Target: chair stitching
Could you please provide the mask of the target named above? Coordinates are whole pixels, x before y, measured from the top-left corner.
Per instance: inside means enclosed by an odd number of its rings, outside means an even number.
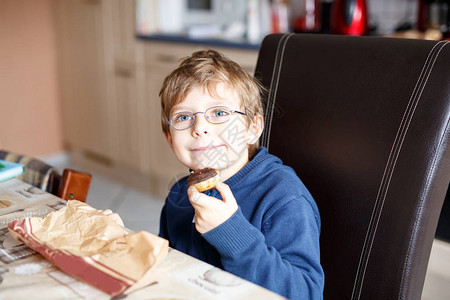
[[[280,40],[278,44],[276,56],[276,60],[272,75],[272,79],[270,89],[270,93],[268,99],[268,106],[266,112],[267,116],[266,119],[267,125],[266,123],[267,129],[266,134],[264,137],[263,143],[269,150],[270,134],[272,121],[273,117],[273,113],[275,105],[276,97],[280,75],[280,73],[283,61],[284,53],[288,39],[295,34],[292,33],[290,34],[285,34]],[[282,49],[280,53],[280,45]]]
[[[381,212],[384,206],[384,203],[393,173],[400,150],[415,109],[410,109],[414,102],[411,100],[417,99],[415,106],[417,106],[421,93],[416,90],[423,90],[432,68],[429,68],[430,64],[430,57],[435,55],[435,49],[441,43],[437,43],[429,53],[427,59],[414,89],[411,97],[404,114],[398,131],[391,150],[380,187],[377,198],[371,218],[370,223],[368,224],[372,224],[377,211],[379,211],[375,226],[369,225],[368,233],[363,248],[366,248],[366,243],[370,236],[370,243],[366,252],[363,251],[362,255],[360,258],[360,263],[363,258],[367,258],[363,269],[364,269],[359,286],[358,298],[359,299],[362,287],[362,282],[364,281],[365,273],[372,247],[379,220],[381,216]],[[426,74],[428,74],[424,84],[420,83],[424,81],[423,74],[425,69],[427,69]],[[391,159],[393,153],[396,153],[396,156],[392,162]],[[417,88],[419,81],[421,87]],[[400,135],[402,141],[398,142]],[[380,194],[383,194],[382,198],[380,200]],[[401,124],[407,124],[406,127]],[[434,56],[434,61],[437,59]],[[386,173],[391,174],[386,176]],[[388,177],[387,181],[384,179]],[[357,276],[357,282],[358,280],[358,274]],[[418,92],[419,96],[417,96]]]
[[[288,34],[284,34],[281,38],[278,43],[275,58],[274,67],[272,71],[272,75],[271,80],[270,89],[267,101],[267,105],[265,115],[265,121],[268,123],[271,123],[271,113],[270,113],[272,105],[273,99],[273,95],[274,93],[272,88],[275,84],[276,76],[276,72],[277,74],[279,64],[280,48],[285,39],[287,35]],[[267,123],[266,126],[264,126],[268,129],[266,130],[263,136],[263,147],[264,145],[267,149],[269,148],[268,141],[268,131],[270,131],[270,127]]]
[[[417,236],[417,226],[413,226],[413,230],[412,239],[408,245],[407,257],[406,255],[401,281],[401,288],[402,288],[400,296],[406,294],[405,287],[406,274],[406,270],[409,270],[411,265],[411,254],[413,247],[411,246],[415,243]],[[422,215],[424,204],[424,192],[422,192],[417,210],[420,214],[415,214],[416,216],[414,223],[415,225],[419,223],[419,219],[422,219],[423,213]],[[435,154],[433,161],[432,166],[429,170],[427,176],[425,191],[428,191],[430,184],[430,178],[436,167],[438,155]],[[450,120],[448,120],[445,129],[444,134],[441,136],[436,152],[437,153],[441,147],[445,138],[446,134],[445,133],[449,131]],[[435,58],[431,67],[431,71],[433,69],[437,59],[438,59],[440,53],[444,47],[448,45],[448,42],[445,43],[439,50]],[[430,71],[427,76],[425,84],[428,80],[431,73]],[[419,97],[422,95],[424,88],[423,88]]]
[[[404,113],[391,149],[383,175],[369,224],[363,246],[363,249],[361,254],[352,294],[352,299],[359,299],[361,292],[367,266],[375,234],[384,204],[385,199],[392,175],[396,162],[400,149],[407,131],[409,124],[407,126],[405,131],[404,128],[408,118],[407,115],[411,115],[410,121],[412,117],[411,113],[411,107],[415,99],[417,99],[416,106],[420,97],[415,96],[417,89],[420,89],[419,85],[421,85],[423,89],[426,82],[422,85],[423,78],[425,71],[430,64],[430,57],[435,54],[435,49],[443,43],[440,42],[435,44],[428,54],[428,55],[414,88],[407,106]],[[379,213],[376,222],[374,220],[377,210]],[[397,155],[392,162],[392,157],[395,151]],[[401,137],[399,136],[404,136],[399,145],[398,141]],[[362,268],[363,260],[365,260],[364,266]],[[370,246],[366,246],[369,242]],[[387,175],[388,172],[391,175]],[[369,250],[363,250],[367,248]],[[361,280],[357,280],[361,277]]]
[[[269,121],[268,128],[271,128],[271,126],[273,118],[273,113],[275,106],[276,98],[278,87],[279,80],[281,72],[281,70],[283,62],[284,54],[286,47],[288,41],[290,37],[294,35],[295,34],[291,33],[285,39],[283,43],[283,48],[280,55],[281,55],[278,65],[276,77],[276,81],[273,94],[272,103],[270,113],[270,117]],[[267,150],[269,147],[270,139],[270,135],[271,131],[267,131]]]
[[[275,79],[276,76],[275,76],[277,69],[278,65],[278,61],[279,53],[281,45],[284,40],[286,36],[286,35],[287,34],[283,35],[278,43],[277,47],[277,51],[276,51],[274,67],[272,71],[272,74],[270,88],[273,86]],[[267,103],[268,108],[271,106],[272,90],[271,91],[269,94],[269,95]],[[265,114],[267,119],[269,118],[269,113],[267,109]]]
[[[380,187],[373,213],[369,224],[373,223],[374,216],[376,215],[375,210],[379,211],[376,224],[373,230],[369,230],[374,227],[369,225],[368,233],[363,248],[366,248],[367,241],[370,234],[371,240],[366,256],[364,250],[360,259],[360,264],[362,259],[367,257],[364,267],[364,270],[361,281],[358,299],[360,295],[365,274],[366,267],[368,263],[368,258],[370,255],[371,249],[381,214],[385,199],[392,176],[393,169],[395,168],[396,161],[402,145],[404,139],[415,109],[411,109],[411,100],[417,99],[415,106],[416,107],[421,95],[421,91],[417,97],[417,90],[414,90],[411,98],[403,117],[401,124],[409,124],[406,126],[400,126],[392,148]],[[430,64],[430,56],[434,55],[436,51],[435,50],[439,43],[433,47],[428,56],[427,60],[416,84],[416,88],[419,82],[423,82],[423,69],[429,69]],[[431,71],[427,71],[428,76],[423,84],[419,84],[422,86],[421,90],[423,91],[426,82]],[[392,154],[397,153],[396,157],[393,162],[391,160]],[[402,140],[399,145],[398,143],[399,136],[402,136]],[[359,269],[358,267],[357,279],[356,283],[358,280]],[[388,169],[390,174],[391,175],[386,176]],[[406,114],[411,117],[406,117],[407,122],[405,119]],[[383,194],[382,199],[379,199],[381,194]],[[384,178],[389,177],[387,181]]]
[[[388,181],[386,185],[385,191],[382,202],[380,210],[380,214],[376,222],[374,232],[374,236],[377,229],[380,217],[381,217],[381,211],[384,206],[384,203],[393,173],[395,166],[399,156],[399,152],[400,152],[412,119],[414,115],[415,110],[419,102],[424,89],[434,66],[435,62],[437,59],[441,50],[442,50],[443,46],[439,49],[437,54],[433,54],[431,65],[431,67],[429,62],[427,69],[426,75],[427,74],[425,79],[422,79],[423,83],[416,94],[419,93],[415,98],[418,100],[413,103],[414,107],[408,111],[410,116],[406,122],[406,127],[403,131],[402,137],[399,144],[397,154],[394,159],[394,161],[391,166],[392,171],[390,173]],[[373,244],[373,238],[369,248],[368,256],[369,255]],[[435,45],[442,44],[443,43],[439,43]],[[363,280],[365,275],[363,274]],[[366,266],[368,262],[367,260]]]
[[[410,242],[408,246],[408,250],[407,255],[405,259],[404,268],[402,273],[401,284],[401,292],[399,296],[400,299],[406,299],[405,296],[402,297],[406,292],[405,282],[406,278],[406,270],[410,270],[411,262],[411,257],[410,253],[411,245],[415,243]],[[428,190],[430,185],[430,178],[436,167],[438,155],[436,154],[433,160],[432,166],[427,174],[427,182],[425,190]],[[443,141],[447,139],[447,134],[449,131],[450,120],[448,120],[444,132],[446,132],[442,135],[436,152],[438,152],[442,145]],[[421,198],[417,211],[422,212],[417,216],[422,216],[423,206],[424,208],[424,203],[423,199],[424,197],[424,193],[422,193],[420,198]],[[418,226],[413,227],[414,234],[412,235],[415,241],[417,236],[415,228]],[[417,217],[414,223],[415,225],[419,223],[419,217]]]
[[[286,34],[280,38],[280,39],[277,45],[277,50],[275,55],[275,59],[274,66],[272,72],[271,81],[269,89],[269,94],[267,100],[267,105],[265,113],[265,122],[269,122],[270,118],[270,114],[269,112],[272,105],[273,91],[272,87],[274,84],[275,79],[278,65],[279,55],[281,45],[284,40],[286,36]],[[263,134],[262,141],[262,146],[265,146],[268,150],[267,134],[269,133],[267,133],[270,129],[270,128],[266,123],[265,128],[267,128]]]

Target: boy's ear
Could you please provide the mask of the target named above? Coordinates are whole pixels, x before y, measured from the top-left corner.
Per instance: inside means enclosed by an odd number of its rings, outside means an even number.
[[[263,131],[264,124],[263,120],[263,116],[258,115],[254,117],[254,121],[249,125],[248,134],[248,138],[247,142],[248,144],[252,144],[256,143],[259,139]]]
[[[173,144],[171,136],[169,132],[165,132],[164,135],[165,133],[165,137],[170,147],[173,148]]]

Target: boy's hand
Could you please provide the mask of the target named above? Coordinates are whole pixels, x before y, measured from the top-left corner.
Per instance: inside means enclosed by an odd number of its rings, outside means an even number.
[[[228,185],[218,181],[216,188],[221,194],[223,201],[213,197],[211,197],[199,192],[194,186],[188,187],[188,196],[191,203],[195,210],[196,222],[196,228],[199,233],[203,234],[215,228],[227,220],[237,211],[238,207],[237,203]]]

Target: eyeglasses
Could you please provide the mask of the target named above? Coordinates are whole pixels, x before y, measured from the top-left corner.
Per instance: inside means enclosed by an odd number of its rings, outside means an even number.
[[[209,123],[216,124],[221,124],[226,122],[230,119],[231,115],[236,113],[238,114],[245,115],[247,114],[236,110],[231,110],[227,107],[223,106],[215,106],[209,108],[204,112],[199,112],[193,113],[188,111],[184,111],[173,114],[170,119],[167,123],[171,125],[174,129],[179,130],[184,130],[192,127],[195,122],[196,116],[198,114],[204,114],[206,119]]]

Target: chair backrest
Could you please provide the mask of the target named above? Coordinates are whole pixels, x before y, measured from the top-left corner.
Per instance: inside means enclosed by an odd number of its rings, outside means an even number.
[[[320,210],[322,223],[321,238],[321,259],[325,274],[324,299],[420,299],[431,247],[438,219],[450,178],[449,131],[450,99],[450,47],[449,43],[376,37],[360,37],[302,34],[274,34],[265,38],[261,47],[255,74],[269,90],[266,101],[265,130],[260,142],[295,170],[314,196]]]
[[[25,166],[25,172],[21,175],[18,178],[30,184],[59,197],[65,200],[70,200],[74,199],[85,202],[87,197],[92,175],[86,172],[82,172],[71,169],[64,169],[62,177],[56,168],[47,164],[41,160],[25,155],[4,150],[0,150],[0,159],[8,161],[20,163]]]

